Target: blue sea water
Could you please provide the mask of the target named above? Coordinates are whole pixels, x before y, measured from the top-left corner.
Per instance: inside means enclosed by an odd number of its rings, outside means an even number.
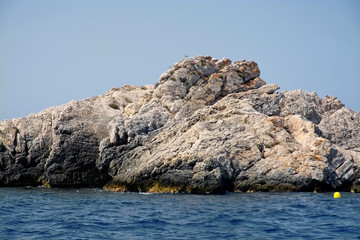
[[[342,193],[342,198],[334,199],[332,193],[230,193],[222,195],[159,194],[123,193],[108,192],[101,189],[57,189],[35,188],[0,188],[0,239],[360,239],[360,194]]]

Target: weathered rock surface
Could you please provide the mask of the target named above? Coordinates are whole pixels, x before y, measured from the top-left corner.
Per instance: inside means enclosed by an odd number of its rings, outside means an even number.
[[[210,57],[184,58],[161,75],[158,83],[153,86],[113,88],[104,95],[51,108],[24,118],[0,121],[0,186],[14,186],[43,185],[51,187],[103,186],[107,189],[117,191],[179,192],[200,193],[220,193],[226,191],[322,191],[338,189],[348,191],[360,192],[360,114],[346,108],[336,97],[319,98],[316,94],[298,90],[294,91],[276,92],[280,87],[275,84],[268,85],[259,77],[260,73],[256,62],[244,60],[232,63],[229,59],[216,60]]]

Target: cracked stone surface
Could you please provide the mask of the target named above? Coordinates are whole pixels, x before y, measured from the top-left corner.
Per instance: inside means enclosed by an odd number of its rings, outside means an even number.
[[[336,97],[319,98],[316,93],[300,90],[279,92],[279,85],[267,83],[260,78],[260,71],[256,62],[243,60],[232,63],[228,58],[217,60],[205,55],[181,60],[161,75],[158,84],[139,87],[126,85],[120,88],[114,88],[103,95],[50,108],[23,118],[0,121],[0,186],[13,186],[44,185],[50,187],[95,186],[117,191],[179,192],[198,193],[221,193],[227,191],[317,191],[338,190],[360,192],[360,115],[344,106]]]

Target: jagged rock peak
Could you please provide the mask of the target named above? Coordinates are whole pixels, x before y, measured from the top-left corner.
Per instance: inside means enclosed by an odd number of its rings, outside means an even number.
[[[196,110],[206,105],[210,105],[225,96],[232,93],[242,92],[258,88],[266,84],[259,76],[260,71],[256,62],[243,60],[232,63],[227,57],[219,61],[208,56],[201,56],[192,58],[186,58],[175,64],[171,68],[161,75],[159,81],[155,86],[154,96],[160,99],[161,104],[167,108],[173,114],[177,114],[176,119],[188,116]]]
[[[185,58],[172,66],[169,70],[162,74],[159,79],[159,84],[169,80],[186,83],[190,87],[194,85],[199,78],[207,77],[215,73],[219,74],[221,76],[214,76],[220,78],[234,77],[237,79],[242,79],[242,83],[245,83],[252,79],[254,79],[260,75],[260,71],[256,63],[252,61],[243,60],[232,63],[230,59],[226,58],[221,59],[220,61],[215,58],[208,56],[196,56],[198,57]]]

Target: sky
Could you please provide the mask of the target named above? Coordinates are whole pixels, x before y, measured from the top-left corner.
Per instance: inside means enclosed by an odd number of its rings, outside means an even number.
[[[280,91],[300,89],[317,92],[320,97],[327,95],[337,97],[350,109],[360,112],[360,0],[226,0],[222,1],[204,0],[183,1],[165,0],[144,1],[136,0],[64,0],[59,1],[39,0],[0,0],[0,120],[22,117],[49,107],[104,94],[113,87],[120,87],[126,84],[142,86],[156,83],[160,75],[175,63],[187,56],[208,55],[219,59],[227,57],[234,61],[245,59],[257,62],[261,72],[261,77],[268,83],[276,83],[281,87]]]

